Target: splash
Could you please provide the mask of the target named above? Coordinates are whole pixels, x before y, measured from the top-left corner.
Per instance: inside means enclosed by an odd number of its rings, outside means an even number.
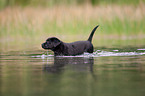
[[[145,54],[145,51],[144,53],[132,52],[111,52],[105,51],[101,51],[99,52],[97,51],[93,53],[85,53],[81,55],[73,56],[61,56],[62,57],[97,57],[110,56],[128,56],[137,55],[141,55]],[[59,56],[59,57],[60,57],[60,56]]]
[[[136,49],[139,50],[143,50],[141,51],[145,50],[145,49]]]
[[[98,57],[111,56],[127,56],[140,55],[145,55],[145,52],[119,52],[119,50],[111,50],[114,52],[105,51],[97,50],[96,52],[90,53],[85,53],[81,55],[71,56],[56,56],[59,57],[89,57],[87,58],[92,57]],[[50,54],[46,53],[48,54],[36,55],[38,56],[33,56],[31,57],[40,58],[44,58],[53,57],[55,56]]]

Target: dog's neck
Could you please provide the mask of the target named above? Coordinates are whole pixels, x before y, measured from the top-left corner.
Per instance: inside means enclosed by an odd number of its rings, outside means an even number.
[[[63,42],[61,43],[56,47],[53,49],[51,50],[53,51],[55,56],[60,55],[58,56],[62,55],[65,55],[64,51],[62,51],[66,49]]]

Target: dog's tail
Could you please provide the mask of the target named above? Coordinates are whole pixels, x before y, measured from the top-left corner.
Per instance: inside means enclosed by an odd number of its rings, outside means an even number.
[[[92,31],[88,39],[88,41],[92,42],[92,39],[94,34],[96,30],[99,26],[98,24]]]

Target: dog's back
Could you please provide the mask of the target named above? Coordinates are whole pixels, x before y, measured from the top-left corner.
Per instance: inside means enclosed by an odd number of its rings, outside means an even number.
[[[69,43],[65,43],[65,44],[67,48],[66,48],[69,55],[79,55],[85,53],[83,52],[87,52],[92,53],[93,51],[93,44],[92,46],[91,42],[87,41],[77,41],[75,42]]]

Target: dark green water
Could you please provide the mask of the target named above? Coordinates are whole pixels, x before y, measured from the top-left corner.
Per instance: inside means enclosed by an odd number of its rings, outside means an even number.
[[[98,54],[89,56],[63,57],[55,57],[50,55],[45,57],[41,55],[45,52],[43,51],[36,50],[32,51],[21,51],[1,52],[0,59],[0,96],[144,96],[145,94],[145,50],[141,50],[141,48],[116,49],[101,48],[98,50]]]

